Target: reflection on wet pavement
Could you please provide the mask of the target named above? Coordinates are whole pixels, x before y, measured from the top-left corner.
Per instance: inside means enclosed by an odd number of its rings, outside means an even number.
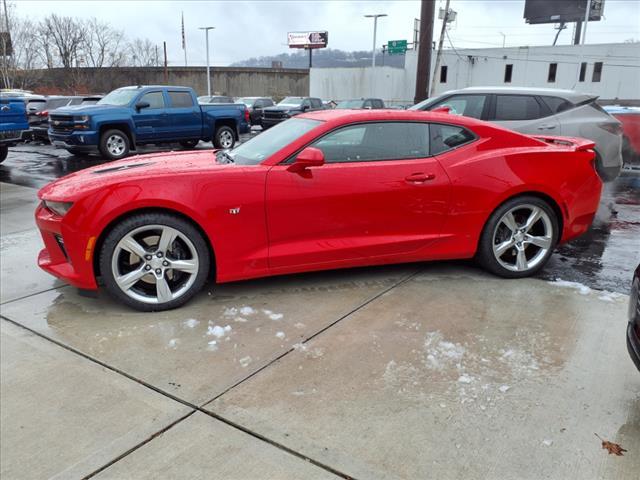
[[[559,279],[581,283],[591,288],[628,294],[630,289],[633,272],[640,262],[640,172],[625,172],[613,182],[606,184],[595,220],[589,232],[573,241],[558,248],[548,264],[539,276],[551,280]]]

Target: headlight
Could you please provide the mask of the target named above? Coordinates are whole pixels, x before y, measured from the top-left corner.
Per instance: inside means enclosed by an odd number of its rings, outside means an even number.
[[[54,213],[62,217],[67,213],[73,204],[70,202],[62,202],[50,201],[44,200],[43,203],[45,207]]]
[[[89,117],[88,115],[84,115],[82,116],[75,116],[74,118],[74,122],[77,123],[88,123],[89,121]]]

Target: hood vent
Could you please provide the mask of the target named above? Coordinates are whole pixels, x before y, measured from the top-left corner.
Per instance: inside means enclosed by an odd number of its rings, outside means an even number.
[[[111,167],[98,170],[95,170],[91,173],[98,174],[110,173],[114,172],[127,170],[148,165],[153,162],[144,162],[146,163],[129,164],[115,167]]]

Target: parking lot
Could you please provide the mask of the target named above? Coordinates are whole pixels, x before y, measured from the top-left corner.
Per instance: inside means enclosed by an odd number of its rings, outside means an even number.
[[[110,299],[104,292],[88,297],[39,270],[35,260],[42,243],[33,220],[37,189],[57,177],[102,162],[97,158],[83,159],[45,145],[25,144],[14,148],[0,168],[1,206],[2,414],[3,478],[361,478],[636,478],[640,463],[640,379],[624,348],[630,278],[640,259],[640,170],[627,170],[605,188],[595,223],[588,234],[559,249],[537,279],[505,280],[487,274],[469,262],[435,262],[295,275],[209,286],[197,298],[178,310],[149,314],[135,312]],[[607,455],[595,433],[628,449],[624,456]]]

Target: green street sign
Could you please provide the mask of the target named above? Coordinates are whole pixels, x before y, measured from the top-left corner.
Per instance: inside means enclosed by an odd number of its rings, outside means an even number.
[[[389,55],[400,54],[405,54],[407,49],[407,40],[396,40],[392,41],[389,41],[387,46]]]

